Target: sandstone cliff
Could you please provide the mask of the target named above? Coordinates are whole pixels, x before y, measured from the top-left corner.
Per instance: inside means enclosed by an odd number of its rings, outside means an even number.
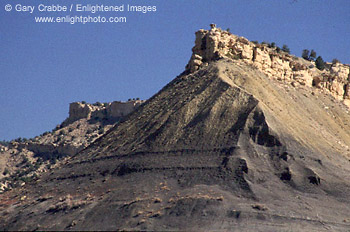
[[[254,66],[265,74],[270,78],[291,84],[296,87],[300,85],[308,87],[312,87],[325,92],[331,95],[350,107],[350,92],[349,88],[350,66],[345,64],[337,63],[328,63],[325,70],[321,71],[316,68],[314,63],[278,50],[275,48],[271,48],[264,44],[256,44],[243,37],[239,37],[221,29],[212,24],[210,30],[206,30],[202,29],[196,32],[195,46],[192,48],[193,53],[186,67],[187,72],[193,72],[208,64],[213,61],[223,58],[235,59]]]
[[[125,116],[133,111],[133,110],[144,102],[144,100],[130,100],[126,102],[114,101],[110,103],[98,103],[92,104],[80,102],[74,102],[70,104],[69,111],[69,116],[63,124],[68,124],[80,119],[84,118],[88,120],[93,119],[97,119],[114,120]]]

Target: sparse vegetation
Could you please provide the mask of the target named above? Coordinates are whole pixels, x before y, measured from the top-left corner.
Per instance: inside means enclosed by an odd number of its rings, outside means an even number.
[[[314,61],[316,57],[316,53],[312,48],[311,53],[308,49],[304,49],[302,52],[302,58],[309,61]]]
[[[22,162],[22,164],[24,164],[28,163],[29,159],[28,161],[28,158],[24,155],[21,156]]]
[[[51,131],[54,132],[62,128],[61,125],[56,125],[56,127]]]
[[[318,56],[315,62],[316,66],[319,70],[324,70],[325,66],[325,64],[323,58],[320,56]]]
[[[276,46],[275,42],[271,42],[269,45],[269,48],[275,48]]]
[[[282,51],[286,52],[286,53],[290,54],[290,50],[288,46],[284,44],[282,47]]]
[[[0,140],[0,145],[7,146],[11,143],[8,141],[2,140],[1,142]]]
[[[14,140],[14,141],[19,143],[22,142],[22,138],[20,137],[19,137]]]
[[[309,60],[309,55],[310,51],[308,49],[304,49],[302,52],[302,58],[306,60]]]
[[[332,60],[332,64],[340,63],[341,62],[337,59],[335,58]]]
[[[4,177],[5,176],[10,173],[8,169],[6,167],[3,172]]]
[[[315,60],[316,58],[316,52],[312,49],[310,53],[310,55],[309,59],[311,60]]]

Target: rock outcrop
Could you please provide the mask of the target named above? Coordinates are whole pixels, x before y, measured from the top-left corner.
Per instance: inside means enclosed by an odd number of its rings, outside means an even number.
[[[144,102],[144,100],[130,100],[126,102],[116,101],[109,103],[98,103],[92,104],[80,102],[74,102],[70,104],[69,109],[69,116],[65,122],[66,125],[80,119],[84,118],[88,120],[93,119],[115,119],[126,116],[128,114],[133,111],[133,110]]]
[[[310,87],[314,87],[324,91],[330,94],[337,99],[343,101],[346,105],[350,106],[349,78],[350,78],[350,66],[337,62],[326,65],[326,69],[322,71],[318,70],[314,63],[294,56],[267,45],[254,43],[243,37],[239,37],[221,29],[212,24],[210,30],[206,30],[202,29],[196,32],[196,36],[195,45],[192,49],[193,53],[190,60],[186,66],[186,70],[191,73],[196,71],[211,62],[223,58],[228,58],[242,61],[257,68],[270,78],[289,83],[296,87],[300,85]]]
[[[69,109],[69,116],[65,121],[50,132],[46,132],[41,135],[31,139],[19,140],[13,141],[4,146],[0,144],[0,193],[13,187],[23,184],[27,181],[40,173],[48,170],[59,159],[72,156],[81,151],[115,125],[121,119],[133,111],[145,101],[142,100],[132,100],[125,102],[115,101],[111,103],[98,103],[92,104],[80,102],[71,103]]]

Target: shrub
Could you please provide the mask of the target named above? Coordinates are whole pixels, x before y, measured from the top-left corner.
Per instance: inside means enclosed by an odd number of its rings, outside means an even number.
[[[54,132],[62,128],[62,126],[60,125],[56,125],[56,127],[51,131]]]
[[[0,144],[4,146],[10,145],[8,144],[11,142],[3,140],[1,142],[0,140]]]
[[[318,56],[315,62],[316,66],[319,70],[324,70],[325,66],[325,64],[321,56]]]
[[[311,60],[315,60],[316,58],[316,52],[312,49],[310,53],[309,59]]]
[[[55,157],[51,157],[49,160],[50,164],[54,165],[55,163],[56,165],[57,159],[56,157]]]
[[[275,48],[276,46],[275,42],[271,42],[269,46],[271,48]]]
[[[21,156],[22,159],[22,163],[25,164],[29,161],[27,157],[24,155]]]
[[[80,103],[85,104],[86,104],[86,101],[83,101]]]
[[[284,44],[282,47],[282,51],[283,51],[289,54],[290,52],[290,50],[287,45]]]
[[[302,58],[306,60],[309,60],[309,55],[310,51],[308,49],[304,49],[302,52]]]
[[[37,161],[34,166],[34,168],[36,171],[39,167],[40,169],[40,167],[42,163],[42,161]]]
[[[9,171],[6,167],[3,172],[4,177],[5,175],[9,174]]]
[[[257,44],[259,44],[259,42],[255,40],[256,41],[252,41],[252,43]]]
[[[332,60],[332,64],[340,63],[341,62],[337,59],[335,58]]]
[[[19,180],[24,182],[27,183],[32,181],[33,179],[33,177],[25,176],[23,176],[19,178]]]

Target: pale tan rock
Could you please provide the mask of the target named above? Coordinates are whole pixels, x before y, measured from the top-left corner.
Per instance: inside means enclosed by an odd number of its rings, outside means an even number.
[[[295,81],[291,82],[291,85],[294,87],[298,87],[299,85],[299,83]]]
[[[84,118],[90,119],[92,110],[92,107],[87,104],[84,104],[80,102],[74,102],[70,104],[69,111],[69,117],[70,121],[74,121],[79,119]]]
[[[252,43],[248,39],[231,34],[216,27],[213,23],[210,30],[200,30],[196,32],[196,36],[195,45],[192,49],[193,53],[189,62],[185,68],[190,72],[194,72],[205,66],[210,62],[224,57],[237,60],[237,59],[252,65],[260,70],[270,78],[290,83],[294,86],[302,85],[312,88],[316,87],[322,89],[338,99],[350,98],[348,85],[350,76],[350,70],[349,65],[345,65],[340,63],[326,63],[326,68],[323,72],[315,68],[315,62],[308,61],[283,52],[278,53],[275,48],[270,48],[265,45]]]
[[[350,73],[350,71],[349,66],[339,63],[335,63],[334,65],[333,63],[330,69],[331,74],[334,74],[340,81],[344,82],[348,80]]]
[[[330,82],[330,88],[329,86],[330,91],[335,98],[339,99],[343,99],[344,93],[344,84],[340,82],[336,81],[338,80],[333,80],[335,81]]]
[[[127,115],[133,111],[137,106],[141,105],[143,101],[137,100],[136,101],[120,102],[118,101],[112,102],[111,106],[107,110],[109,117],[113,118],[122,117]]]
[[[346,106],[350,108],[350,99],[344,99],[343,102]]]
[[[295,80],[302,85],[310,87],[312,86],[313,78],[309,72],[307,71],[309,70],[301,70],[293,72],[293,79]]]

